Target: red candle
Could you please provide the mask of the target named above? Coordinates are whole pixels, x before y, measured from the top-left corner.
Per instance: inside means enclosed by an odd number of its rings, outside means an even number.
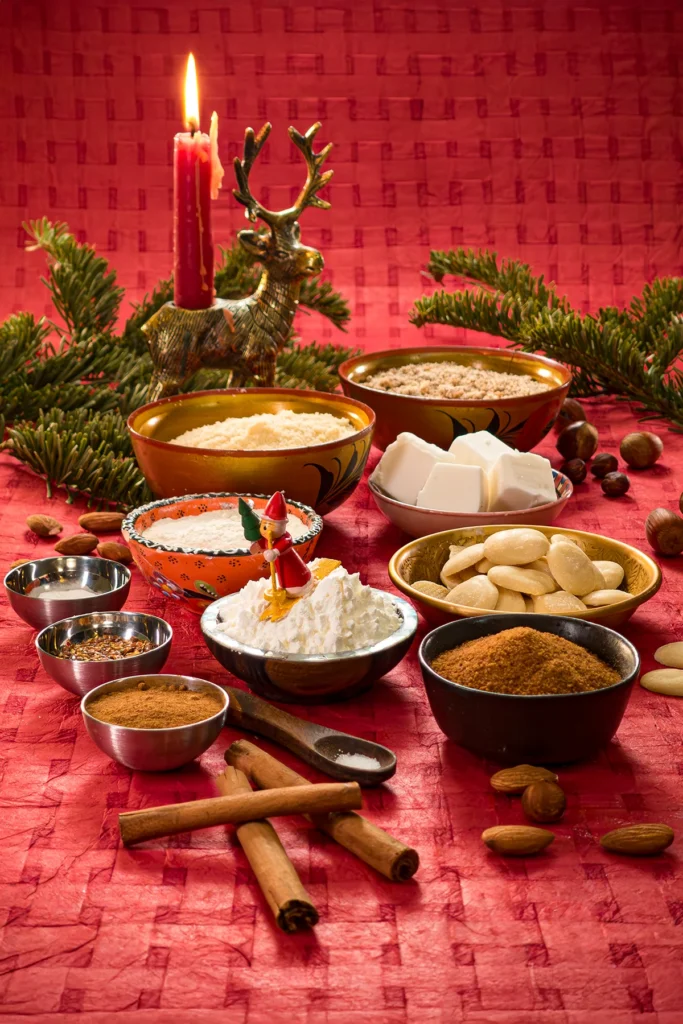
[[[185,123],[189,131],[175,135],[174,158],[174,302],[181,308],[193,310],[211,307],[214,298],[213,275],[213,248],[211,228],[211,199],[216,197],[223,171],[217,157],[217,115],[212,115],[210,136],[199,131],[199,110],[197,80],[194,58],[189,54],[185,87]]]

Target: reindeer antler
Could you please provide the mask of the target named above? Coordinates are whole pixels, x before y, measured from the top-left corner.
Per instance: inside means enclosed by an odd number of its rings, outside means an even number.
[[[319,171],[332,148],[332,144],[328,143],[317,155],[313,150],[313,142],[316,134],[321,127],[321,122],[316,122],[303,136],[293,127],[289,127],[289,135],[292,141],[304,156],[308,170],[307,180],[292,209],[297,218],[308,205],[323,209],[329,209],[331,204],[317,196],[317,192],[327,184],[332,177],[334,172],[330,170],[320,175]]]
[[[317,192],[329,182],[333,175],[333,170],[320,174],[320,169],[332,148],[332,143],[325,146],[319,154],[313,153],[313,140],[321,125],[318,121],[303,136],[293,127],[289,127],[289,137],[304,156],[308,170],[307,180],[294,205],[288,209],[281,211],[271,211],[262,206],[255,198],[249,188],[249,174],[255,161],[267,139],[272,127],[270,123],[266,123],[257,136],[251,127],[245,131],[244,153],[242,159],[235,157],[234,166],[238,189],[233,190],[234,197],[246,207],[246,215],[252,222],[260,218],[271,227],[287,223],[297,219],[306,207],[311,206],[326,209],[330,207],[330,203],[317,197]]]
[[[234,167],[238,188],[233,190],[234,197],[246,207],[245,216],[254,223],[260,216],[266,223],[271,223],[273,218],[277,218],[277,214],[267,210],[259,204],[250,191],[248,180],[251,169],[270,133],[272,126],[268,121],[256,136],[252,127],[246,128],[243,155],[242,161],[239,157],[234,157]]]

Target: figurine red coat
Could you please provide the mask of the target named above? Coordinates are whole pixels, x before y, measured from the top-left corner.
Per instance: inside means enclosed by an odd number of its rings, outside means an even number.
[[[287,531],[287,509],[284,493],[278,490],[269,500],[262,514],[260,527],[262,535],[272,529],[272,552],[277,554],[269,559],[267,554],[269,547],[267,537],[263,536],[252,544],[251,549],[253,553],[263,551],[267,560],[274,560],[279,586],[292,595],[300,594],[312,578],[312,572],[295,549],[291,535]]]
[[[279,585],[290,593],[295,593],[305,587],[311,579],[311,571],[293,546],[293,540],[290,534],[285,531],[281,536],[273,540],[272,548],[279,553],[275,565]],[[257,548],[264,551],[269,547],[266,538],[261,538],[252,544],[252,549]]]

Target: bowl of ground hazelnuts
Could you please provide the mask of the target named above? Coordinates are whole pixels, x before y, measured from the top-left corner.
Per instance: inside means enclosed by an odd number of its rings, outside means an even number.
[[[633,644],[614,631],[586,620],[553,615],[512,614],[464,619],[437,627],[424,638],[419,650],[419,661],[430,706],[439,727],[454,742],[480,756],[504,763],[559,764],[591,758],[607,745],[619,727],[641,663]]]

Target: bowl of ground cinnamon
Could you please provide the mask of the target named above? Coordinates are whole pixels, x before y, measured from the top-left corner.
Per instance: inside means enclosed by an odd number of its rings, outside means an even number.
[[[155,674],[133,676],[102,684],[88,693],[80,704],[87,732],[98,747],[115,761],[130,768],[143,771],[167,771],[189,763],[206,750],[218,736],[224,723],[228,705],[228,695],[221,687],[208,681],[188,676]]]
[[[478,755],[501,762],[550,764],[571,762],[592,757],[612,739],[620,724],[641,662],[634,646],[619,634],[599,624],[575,618],[547,615],[509,614],[504,617],[488,616],[454,621],[431,631],[420,645],[419,658],[428,699],[438,725],[450,739]]]

